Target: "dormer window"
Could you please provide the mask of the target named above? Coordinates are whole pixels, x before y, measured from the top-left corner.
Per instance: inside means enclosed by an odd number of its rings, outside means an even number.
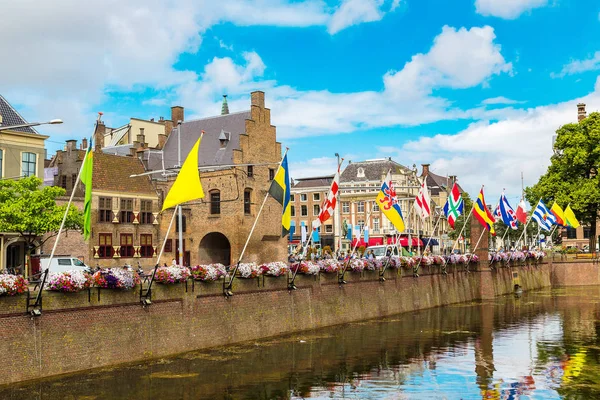
[[[360,167],[357,170],[357,178],[363,178],[365,177],[364,168]]]
[[[230,139],[231,134],[230,133],[223,130],[221,130],[221,132],[219,136],[220,146],[221,148],[225,148],[227,145]]]

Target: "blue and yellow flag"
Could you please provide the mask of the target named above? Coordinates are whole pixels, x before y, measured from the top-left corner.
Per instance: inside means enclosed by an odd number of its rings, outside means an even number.
[[[188,155],[181,168],[163,203],[162,211],[186,202],[203,198],[204,194],[202,187],[198,169],[199,166],[198,153],[200,145],[204,131]]]
[[[396,229],[397,231],[401,232],[405,230],[405,227],[401,209],[397,199],[395,189],[394,189],[391,177],[391,173],[389,171],[385,179],[382,184],[380,191],[376,199],[378,205],[384,214],[390,221]]]
[[[477,199],[473,205],[473,214],[475,218],[479,221],[482,226],[488,230],[494,236],[496,235],[494,227],[495,218],[491,212],[487,207],[484,196],[483,187],[479,194]]]
[[[290,192],[291,189],[289,171],[287,159],[287,153],[286,153],[276,173],[269,190],[269,194],[282,205],[283,209],[282,216],[282,237],[285,237],[289,233],[291,225],[291,215]]]
[[[83,235],[85,240],[89,239],[91,232],[91,218],[92,196],[93,161],[92,140],[90,137],[89,146],[85,155],[82,167],[80,179],[85,186],[84,215]]]

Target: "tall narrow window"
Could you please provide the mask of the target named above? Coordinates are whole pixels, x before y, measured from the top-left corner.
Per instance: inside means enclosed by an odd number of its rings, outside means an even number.
[[[379,218],[374,218],[373,221],[373,229],[374,233],[378,233],[380,229],[380,222]]]
[[[313,205],[313,216],[318,216],[320,212],[320,206],[318,205]]]
[[[346,214],[349,213],[350,213],[350,203],[348,202],[343,202],[342,205],[342,212]]]
[[[270,168],[269,171],[269,180],[272,181],[274,179],[275,175],[275,169]]]
[[[143,224],[152,224],[154,219],[153,217],[152,210],[152,201],[150,200],[141,200],[140,213],[140,223]]]
[[[24,152],[22,154],[22,177],[36,176],[36,153]]]
[[[244,192],[244,212],[246,215],[250,215],[251,213],[251,191],[250,189],[246,189]]]
[[[140,256],[144,258],[148,258],[153,256],[154,252],[152,244],[152,235],[150,234],[141,234],[140,237]]]
[[[301,205],[301,216],[308,216],[308,209],[306,205]]]
[[[100,197],[99,200],[99,204],[98,221],[101,222],[112,222],[112,198],[108,197]]]
[[[248,165],[247,168],[247,176],[250,178],[254,177],[253,176],[253,167],[252,165]]]
[[[210,192],[210,214],[213,215],[218,215],[221,213],[220,204],[220,191],[216,190],[214,190]]]
[[[97,236],[99,236],[99,243],[98,254],[99,258],[109,258],[113,257],[112,234],[108,233],[101,233]]]
[[[77,174],[72,174],[71,179],[71,191],[75,186],[77,178]]]
[[[134,219],[133,214],[133,199],[121,199],[120,202],[120,217],[121,215],[120,222],[123,223],[132,223]]]
[[[128,258],[133,257],[134,253],[133,240],[133,235],[131,234],[121,234],[120,237],[120,253],[121,257]]]
[[[295,206],[291,206],[291,217],[295,217]]]
[[[62,175],[61,177],[61,181],[60,186],[64,189],[66,190],[67,188],[67,177],[66,175]]]
[[[357,203],[357,212],[362,213],[366,212],[365,211],[365,202],[363,201],[361,201]]]

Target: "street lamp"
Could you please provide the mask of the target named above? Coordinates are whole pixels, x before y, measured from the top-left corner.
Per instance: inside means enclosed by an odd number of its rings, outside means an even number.
[[[50,125],[61,124],[64,122],[60,119],[54,119],[47,122],[38,122],[22,124],[9,126],[0,126],[0,131],[16,129],[19,128],[23,128],[36,126],[49,124]]]

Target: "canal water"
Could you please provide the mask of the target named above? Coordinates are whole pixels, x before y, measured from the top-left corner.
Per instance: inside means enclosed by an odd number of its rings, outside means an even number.
[[[550,399],[567,398],[600,399],[600,288],[594,287],[524,293],[520,298],[507,296],[488,301],[455,305],[405,314],[384,319],[356,323],[265,340],[184,354],[180,356],[23,384],[0,388],[0,399],[362,399]],[[98,349],[110,345],[110,337]]]

